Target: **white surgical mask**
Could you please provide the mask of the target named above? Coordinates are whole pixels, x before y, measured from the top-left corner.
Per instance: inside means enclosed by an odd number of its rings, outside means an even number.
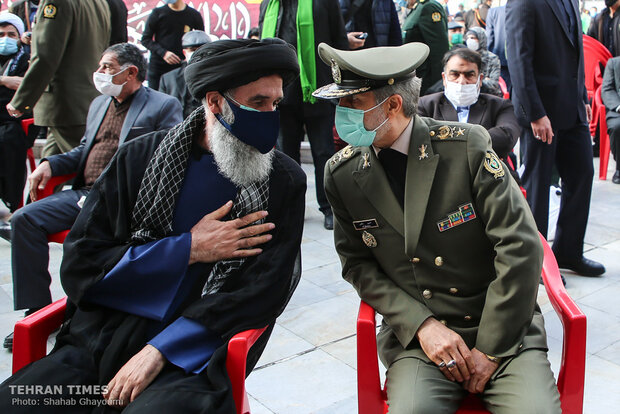
[[[93,81],[97,90],[102,94],[113,97],[117,97],[121,92],[123,87],[126,82],[122,84],[113,84],[113,78],[127,69],[127,67],[113,75],[97,72],[93,72]]]
[[[471,38],[470,38],[466,40],[466,46],[470,49],[474,51],[478,51],[479,49],[479,41],[475,39]]]
[[[444,93],[447,99],[455,106],[467,107],[477,102],[479,94],[479,87],[480,77],[475,84],[462,84],[455,82],[446,81]]]

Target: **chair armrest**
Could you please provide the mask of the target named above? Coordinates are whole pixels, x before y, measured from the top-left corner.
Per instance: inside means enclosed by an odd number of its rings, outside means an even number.
[[[233,398],[235,402],[237,413],[243,413],[250,409],[243,406],[248,405],[245,389],[246,368],[247,360],[247,355],[250,349],[267,328],[267,327],[260,329],[253,329],[241,332],[233,336],[228,343],[228,347],[226,363],[227,372],[232,384]]]
[[[49,181],[46,184],[45,189],[37,191],[37,199],[41,199],[53,194],[54,188],[63,183],[70,180],[76,176],[76,173],[72,173],[70,174],[55,176],[51,177]]]
[[[13,349],[13,365],[12,369],[14,373],[26,365],[39,359],[45,356],[47,352],[47,340],[50,334],[59,327],[64,321],[67,297],[65,297],[28,316],[15,324],[14,330]]]
[[[375,310],[369,305],[361,300],[357,322],[357,366],[358,400],[358,410],[359,414],[368,414],[383,413],[385,405],[386,396],[381,386],[378,361],[376,335],[376,329]]]
[[[23,130],[26,135],[28,135],[29,130],[30,126],[34,124],[34,118],[27,118],[29,119],[25,119],[21,120],[21,125]]]
[[[564,414],[582,413],[584,385],[586,350],[586,317],[580,309],[568,294],[561,280],[559,269],[554,254],[545,239],[542,235],[540,236],[544,251],[544,256],[542,276],[547,294],[552,305],[562,322],[564,337],[560,371],[558,377],[558,387],[561,397],[562,410]]]

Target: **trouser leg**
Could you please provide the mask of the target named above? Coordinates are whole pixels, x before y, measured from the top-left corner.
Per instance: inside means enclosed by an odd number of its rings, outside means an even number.
[[[280,107],[280,133],[278,145],[280,150],[297,162],[300,163],[300,144],[304,136],[304,132],[301,107],[297,105],[284,105]]]
[[[15,310],[42,307],[52,302],[49,288],[51,277],[48,271],[49,253],[47,235],[69,229],[72,225],[80,210],[77,203],[81,196],[87,194],[88,190],[68,190],[50,196],[25,206],[17,211],[11,219],[12,233],[11,253],[12,257],[12,272],[14,295],[14,306]]]
[[[58,126],[49,126],[46,142],[41,156],[46,157],[67,152],[78,146],[84,134],[86,125]]]
[[[316,196],[319,208],[324,214],[332,210],[327,199],[324,188],[324,173],[325,165],[335,151],[333,138],[334,112],[333,113],[315,117],[309,117],[305,119],[305,123],[310,143],[314,166]]]
[[[448,380],[434,364],[428,363],[416,358],[409,357],[398,360],[392,363],[387,372],[387,395],[390,414],[451,414],[455,412],[466,394],[466,392],[459,383]]]
[[[616,170],[620,170],[618,166],[618,157],[620,154],[620,119],[618,118],[612,120],[608,120],[608,130],[610,145],[610,149],[616,163]]]
[[[565,258],[581,257],[583,250],[583,244],[589,213],[592,185],[594,172],[591,139],[586,125],[581,125],[569,130],[558,131],[557,136],[556,164],[562,181],[562,193],[555,239],[553,245],[554,252],[559,256]]]
[[[555,154],[558,137],[554,137],[550,145],[534,138],[531,128],[522,128],[521,141],[524,145],[523,158],[524,170],[521,178],[523,187],[527,190],[527,198],[539,231],[542,235],[546,237],[548,228],[549,204],[549,189],[554,162],[555,158]]]
[[[559,395],[545,350],[531,349],[523,352],[514,358],[501,365],[489,382],[482,396],[487,409],[494,414],[561,414]]]

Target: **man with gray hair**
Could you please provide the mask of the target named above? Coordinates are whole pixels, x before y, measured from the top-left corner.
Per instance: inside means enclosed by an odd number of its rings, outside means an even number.
[[[154,132],[123,145],[91,191],[66,242],[60,278],[68,295],[70,320],[58,336],[56,348],[49,356],[21,370],[0,386],[0,411],[17,413],[23,407],[11,406],[9,389],[12,384],[90,384],[100,386],[104,394],[88,396],[98,402],[126,408],[125,412],[140,413],[165,412],[225,414],[236,412],[225,364],[228,339],[246,329],[270,327],[251,349],[247,365],[251,371],[262,351],[278,316],[283,311],[299,280],[295,267],[303,229],[306,184],[304,172],[292,159],[273,149],[280,129],[277,105],[283,96],[283,87],[298,76],[299,70],[295,49],[280,39],[244,40],[213,41],[194,53],[184,73],[191,94],[204,102],[184,122],[167,131]],[[29,395],[39,401],[48,396]],[[47,408],[40,403],[37,412]]]
[[[94,83],[101,95],[94,99],[90,106],[85,133],[79,146],[68,152],[44,158],[29,178],[31,200],[36,201],[16,211],[11,220],[12,269],[15,310],[25,309],[27,315],[51,303],[49,287],[51,279],[48,269],[48,235],[70,229],[80,211],[81,200],[87,195],[97,179],[114,155],[120,145],[138,136],[154,131],[171,128],[182,120],[181,104],[174,98],[142,86],[146,73],[146,62],[140,50],[132,44],[120,43],[107,48],[102,55],[97,71],[93,75]],[[37,202],[37,191],[43,189],[50,177],[77,173],[71,190],[59,192]],[[4,341],[4,348],[12,349],[12,333]]]
[[[387,372],[387,403],[391,414],[455,412],[468,392],[479,394],[492,413],[560,413],[559,396],[546,355],[547,346],[542,316],[536,302],[543,255],[536,227],[525,198],[492,148],[488,132],[479,125],[434,120],[415,115],[421,82],[414,72],[429,54],[429,47],[420,43],[409,43],[405,46],[341,52],[322,43],[319,47],[320,58],[331,66],[335,83],[314,91],[315,96],[326,99],[340,98],[335,120],[339,136],[350,145],[335,155],[326,166],[325,189],[335,215],[334,239],[343,266],[343,277],[353,285],[361,298],[383,316],[378,342],[379,353]]]

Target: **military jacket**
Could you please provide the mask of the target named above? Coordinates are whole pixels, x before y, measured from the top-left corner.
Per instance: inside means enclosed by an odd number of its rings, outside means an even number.
[[[108,45],[110,37],[110,12],[106,0],[41,0],[32,36],[32,56],[29,68],[11,103],[14,107],[22,112],[34,106],[35,121],[38,125],[51,126],[85,125],[89,104],[99,94],[95,89],[92,78],[102,54]]]
[[[481,126],[434,120],[415,116],[407,162],[404,210],[393,194],[385,172],[372,147],[347,147],[333,156],[326,166],[325,188],[335,216],[335,245],[342,263],[344,278],[354,286],[361,298],[384,316],[378,342],[381,358],[386,368],[397,359],[411,355],[428,361],[415,336],[418,328],[429,317],[434,317],[462,336],[468,346],[493,356],[510,357],[527,348],[547,348],[542,317],[536,303],[543,253],[535,223],[525,199],[504,165],[493,152],[488,132]]]

